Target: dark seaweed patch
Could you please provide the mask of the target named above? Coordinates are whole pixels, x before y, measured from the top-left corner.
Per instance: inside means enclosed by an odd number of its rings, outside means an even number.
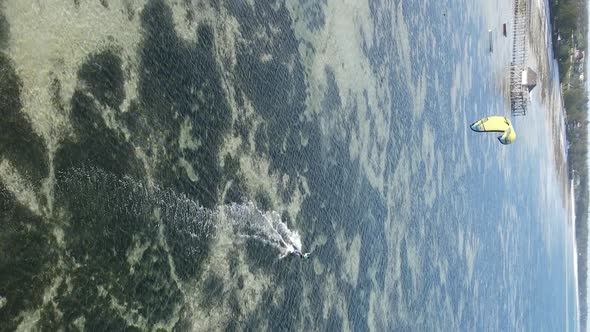
[[[9,37],[10,29],[8,22],[3,12],[1,10],[0,13],[0,50],[5,48],[7,46]],[[1,1],[0,4],[1,6]]]
[[[100,103],[114,109],[118,109],[122,103],[125,97],[124,84],[124,74],[122,68],[122,63],[121,58],[112,51],[107,50],[96,54],[91,55],[85,63],[80,68],[78,72],[79,79],[86,83],[89,90]]]
[[[228,262],[229,272],[232,277],[233,278],[237,276],[239,263],[238,254],[236,250],[232,250],[228,253],[227,258]]]
[[[219,192],[224,180],[218,154],[224,136],[231,124],[230,110],[224,95],[214,55],[213,32],[209,26],[203,25],[198,27],[196,44],[185,42],[176,35],[171,11],[168,5],[160,0],[153,0],[146,5],[141,14],[141,22],[143,30],[143,39],[140,52],[141,62],[139,85],[138,116],[145,119],[145,125],[158,132],[162,138],[157,142],[165,147],[158,164],[158,176],[163,186],[174,188],[197,201],[204,207],[213,208],[219,199]],[[200,250],[185,250],[186,243],[195,240],[186,235],[171,230],[167,232],[178,276],[184,279],[197,274],[200,270],[200,264],[207,256],[208,246],[204,244]],[[202,143],[197,149],[181,150],[179,144],[180,127],[185,119],[189,120],[192,127],[193,138]],[[191,165],[198,179],[193,181],[187,177],[182,168],[177,167],[180,157]],[[237,186],[230,190],[228,200],[238,200],[242,189],[237,177],[233,177]],[[143,144],[153,137],[134,132],[134,140],[139,144]]]
[[[59,290],[59,309],[69,329],[73,328],[72,321],[85,316],[87,329],[100,329],[119,330],[128,325],[114,310],[110,304],[112,300],[133,308],[151,324],[170,317],[173,313],[174,304],[179,302],[182,296],[172,279],[167,253],[160,247],[149,246],[134,267],[134,273],[130,273],[126,254],[135,244],[148,242],[158,237],[155,217],[152,212],[157,206],[149,206],[150,202],[136,201],[142,197],[116,180],[130,175],[136,181],[143,178],[143,165],[135,158],[133,146],[117,131],[106,126],[98,102],[115,108],[119,107],[123,99],[121,61],[113,53],[106,51],[92,56],[79,70],[79,79],[85,82],[89,93],[77,89],[72,96],[70,115],[76,138],[63,143],[56,153],[55,165],[58,176],[56,187],[56,204],[65,208],[71,216],[70,221],[65,228],[69,256],[83,266],[71,271],[71,283],[77,286],[70,291]],[[87,176],[69,179],[75,172],[81,172]],[[162,222],[170,222],[170,217],[164,210]],[[55,81],[53,90],[59,91],[59,81]],[[143,212],[139,213],[131,207],[141,207]],[[131,107],[138,107],[133,102]]]
[[[49,88],[51,97],[51,102],[54,109],[60,113],[65,111],[65,109],[61,96],[61,83],[58,78],[54,77],[51,83]]]
[[[139,102],[134,99],[130,101],[129,106],[127,112],[118,113],[117,115],[119,119],[125,123],[130,131],[136,135],[131,138],[135,143],[141,146],[146,146],[147,142],[146,138],[150,136],[151,132],[149,122],[146,117],[142,115],[142,111]],[[149,148],[146,152],[150,156],[150,152]],[[139,137],[143,138],[140,140],[137,138]]]
[[[266,303],[266,307],[271,307],[270,311],[266,313],[267,317],[274,317],[269,321],[270,329],[274,331],[283,331],[290,330],[297,326],[297,322],[299,321],[299,310],[295,310],[292,308],[298,308],[303,299],[303,286],[301,272],[297,265],[300,262],[294,262],[287,271],[283,271],[279,274],[277,273],[282,283],[288,285],[286,289],[286,300],[275,305],[270,305],[270,303]],[[273,302],[273,295],[274,290],[269,290],[267,300]]]
[[[304,13],[304,19],[307,26],[311,31],[316,31],[324,27],[325,23],[325,14],[323,10],[322,5],[326,5],[326,0],[306,0],[300,2],[302,9]]]
[[[245,151],[250,150],[250,144],[249,137],[250,131],[253,126],[252,120],[246,117],[243,112],[238,110],[237,118],[234,124],[234,137],[240,137],[242,141],[242,146]]]
[[[258,126],[256,130],[254,139],[255,143],[255,148],[256,152],[260,154],[264,154],[268,153],[268,148],[269,140],[267,132],[266,126],[267,125],[263,124],[259,126]]]
[[[303,68],[298,53],[298,43],[292,31],[290,15],[284,5],[274,7],[271,3],[256,1],[254,8],[240,1],[228,3],[228,8],[241,22],[242,33],[249,43],[239,45],[237,59],[239,69],[237,73],[237,87],[252,101],[255,111],[266,120],[266,129],[258,129],[255,138],[257,152],[265,150],[264,131],[273,144],[268,144],[268,153],[272,160],[272,168],[294,176],[305,167],[308,148],[301,146],[301,139],[313,135],[302,118],[305,110],[306,89]],[[266,60],[260,60],[267,54],[272,56]],[[261,36],[259,31],[264,31],[265,35]]]
[[[262,294],[260,304],[253,313],[248,316],[244,322],[240,321],[240,330],[255,330],[261,326],[265,326],[263,320],[268,324],[268,329],[274,331],[283,331],[298,330],[297,327],[300,316],[299,305],[302,301],[303,294],[302,273],[300,267],[301,262],[297,259],[287,259],[278,264],[266,264],[264,268],[275,276],[275,282],[279,284],[286,285],[285,290],[285,301],[277,301],[275,295],[276,289],[268,289]],[[271,257],[270,261],[276,261],[276,257]],[[266,318],[271,318],[267,322]],[[251,262],[255,264],[258,262]]]
[[[244,280],[243,276],[239,276],[237,281],[237,285],[238,289],[243,289],[244,285]]]
[[[258,190],[255,196],[255,201],[257,205],[260,209],[264,211],[268,211],[272,210],[273,204],[272,205],[272,200],[269,193],[263,190]]]
[[[226,194],[224,201],[224,204],[235,203],[239,204],[244,202],[244,197],[247,197],[247,189],[245,184],[242,178],[237,178],[231,182]]]
[[[109,173],[121,176],[128,175],[135,177],[143,175],[143,167],[139,161],[134,158],[134,149],[124,138],[120,133],[114,131],[107,127],[93,99],[79,90],[74,92],[71,103],[71,119],[77,134],[77,141],[68,141],[63,143],[56,153],[55,166],[58,171],[65,171],[69,168],[83,168],[89,166],[97,167]]]
[[[411,291],[413,287],[412,281],[413,279],[408,261],[407,254],[408,256],[407,245],[405,238],[401,244],[401,250],[400,254],[401,262],[400,264],[401,268],[401,287],[404,301],[406,302],[405,304],[409,306],[411,303],[411,295],[412,297]]]
[[[55,246],[51,234],[51,226],[40,218],[32,214],[28,209],[17,202],[13,195],[8,193],[5,187],[0,183],[0,221],[2,228],[0,235],[0,295],[6,299],[6,305],[0,309],[0,326],[7,330],[15,330],[21,320],[19,313],[26,310],[31,310],[41,305],[43,298],[43,290],[51,283],[51,274],[46,272],[55,264],[56,256],[51,248]]]
[[[72,178],[70,173],[60,173],[56,193],[56,202],[68,210],[71,215],[70,220],[64,229],[69,258],[81,266],[69,271],[70,283],[77,286],[68,291],[66,284],[58,293],[59,310],[63,315],[63,321],[70,324],[79,317],[86,317],[86,327],[108,326],[112,330],[121,330],[127,324],[110,304],[112,300],[134,309],[151,324],[164,319],[169,319],[174,312],[174,304],[181,302],[182,295],[173,280],[167,252],[162,247],[150,245],[158,236],[158,221],[151,212],[159,207],[151,201],[141,187],[134,188],[122,185],[118,178],[97,170],[88,169],[80,176]],[[147,243],[147,248],[141,253],[133,267],[128,260],[128,253],[136,245],[140,246]]]
[[[331,310],[326,323],[327,330],[332,331],[343,331],[342,322],[342,320],[334,309],[332,310]]]
[[[238,322],[241,315],[240,302],[236,291],[233,291],[230,295],[228,300],[230,309],[232,313],[231,315],[232,319],[228,323],[224,330],[228,332],[233,331],[240,331]]]
[[[368,312],[367,308],[369,308],[369,297],[371,286],[369,281],[365,280],[360,280],[356,288],[348,288],[348,292],[346,292],[347,298],[348,319],[352,326],[352,330],[357,331],[368,331]],[[342,288],[347,289],[344,285]]]
[[[0,53],[0,95],[0,135],[0,155],[10,160],[13,165],[18,167],[20,173],[34,182],[37,183],[48,175],[47,150],[42,139],[33,129],[28,119],[21,110],[22,106],[20,98],[21,88],[22,83],[15,71],[11,62],[4,54]]]
[[[269,246],[256,240],[252,240],[248,239],[245,244],[246,259],[251,270],[268,269],[276,263],[276,254],[273,250],[269,250]]]
[[[247,198],[248,190],[244,178],[240,171],[240,164],[238,158],[232,158],[231,155],[227,154],[224,159],[224,166],[223,170],[225,181],[229,186],[227,189],[224,200],[224,204],[233,203],[240,203],[244,202],[246,196]]]
[[[290,228],[295,228],[295,225],[293,225],[293,222],[287,210],[285,210],[281,215],[281,220]]]
[[[378,289],[385,289],[385,277],[384,273],[387,262],[386,234],[383,221],[387,219],[387,210],[377,191],[370,187],[368,183],[365,183],[365,188],[367,201],[360,204],[366,204],[367,208],[360,222],[362,225],[362,232],[360,232],[362,239],[361,243],[359,269],[361,271],[368,271],[372,266],[376,266],[376,273],[375,277],[378,284],[372,286]],[[369,275],[365,273],[360,273],[359,278],[361,282],[369,282]]]
[[[256,152],[270,156],[272,170],[289,176],[290,180],[302,175],[308,179],[310,194],[304,201],[296,223],[306,239],[319,234],[332,234],[336,228],[343,228],[346,235],[362,234],[362,254],[372,250],[379,251],[380,256],[363,259],[361,263],[363,270],[375,265],[382,267],[388,254],[383,244],[372,243],[371,235],[383,231],[383,218],[384,210],[379,198],[362,174],[357,161],[350,160],[348,148],[351,134],[335,142],[325,154],[322,150],[319,128],[315,120],[306,120],[304,116],[306,93],[307,88],[295,37],[292,32],[290,17],[281,5],[273,7],[265,2],[257,1],[253,9],[242,2],[230,2],[227,7],[241,22],[242,33],[249,42],[238,46],[238,89],[251,100],[255,110],[265,121],[255,132],[254,139]],[[264,317],[268,317],[270,307],[274,318],[269,323],[274,330],[292,329],[298,320],[296,311],[300,298],[296,291],[289,291],[285,300],[278,304],[260,305],[265,308]],[[353,328],[362,330],[368,327],[366,314],[372,281],[361,272],[358,283],[364,290],[352,290],[346,294],[350,309],[349,316],[355,320]],[[333,238],[329,238],[325,244],[316,248],[314,257],[330,270],[339,270],[344,261]],[[336,111],[342,106],[333,71],[327,66],[326,73],[328,85],[322,104],[322,108]],[[296,276],[292,281],[288,276],[290,271],[280,270],[277,282],[285,282],[291,287],[298,284]],[[281,193],[287,202],[298,185],[297,181],[290,181]],[[336,322],[325,322],[320,312],[314,312],[312,322],[324,322],[325,328],[338,327]],[[342,280],[338,280],[340,290],[351,287]],[[256,196],[257,205],[265,209],[264,200]],[[383,285],[383,274],[377,276],[378,284]],[[263,254],[252,248],[249,254],[255,255]],[[306,145],[301,144],[303,137],[308,141]],[[256,322],[253,317],[245,325]],[[368,206],[372,217],[367,217]],[[318,326],[308,322],[304,323],[310,326]],[[293,266],[298,267],[298,262],[293,262]],[[273,269],[272,265],[261,265]],[[367,255],[371,257],[375,254],[371,252]],[[272,56],[263,57],[264,53]],[[264,30],[264,36],[259,35]]]
[[[142,13],[141,18],[144,34],[141,53],[141,68],[139,81],[140,107],[150,126],[160,131],[165,137],[166,151],[174,152],[179,150],[178,144],[180,119],[188,118],[191,122],[195,139],[203,143],[198,149],[182,151],[180,156],[170,153],[166,155],[160,166],[160,177],[165,184],[190,195],[206,207],[213,207],[218,199],[217,195],[222,178],[217,155],[225,133],[231,123],[230,110],[224,95],[213,51],[213,33],[211,28],[202,24],[197,31],[198,42],[194,45],[188,44],[176,36],[171,10],[163,1],[155,0],[147,4]],[[179,157],[183,158],[191,164],[199,178],[198,182],[192,182],[180,171],[171,171]]]
[[[203,296],[200,305],[210,310],[220,305],[220,301],[224,298],[222,297],[223,293],[224,285],[223,279],[213,274],[207,277],[203,283]]]

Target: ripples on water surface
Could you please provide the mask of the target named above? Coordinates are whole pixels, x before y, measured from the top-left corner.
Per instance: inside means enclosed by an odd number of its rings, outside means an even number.
[[[556,167],[540,90],[549,89],[555,81],[540,85],[533,94],[534,113],[514,121],[519,137],[513,146],[502,147],[493,136],[470,133],[468,125],[482,116],[507,113],[504,78],[510,55],[509,40],[496,35],[494,54],[487,53],[487,30],[510,20],[511,5],[494,1],[203,1],[123,0],[34,2],[6,0],[0,2],[0,94],[2,121],[0,125],[0,216],[5,225],[0,232],[0,324],[8,329],[158,330],[248,329],[291,330],[531,330],[573,327],[576,315],[566,213]],[[223,216],[233,221],[270,222],[299,232],[304,249],[314,249],[312,260],[279,259],[280,239],[240,228],[243,223],[223,224]]]

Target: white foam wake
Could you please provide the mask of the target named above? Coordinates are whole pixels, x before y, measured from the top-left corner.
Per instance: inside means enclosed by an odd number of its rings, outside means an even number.
[[[297,231],[289,229],[287,225],[281,220],[280,216],[277,212],[273,211],[264,212],[258,209],[252,202],[241,204],[234,204],[223,206],[219,210],[221,224],[227,224],[233,227],[239,237],[256,240],[264,243],[277,249],[280,253],[281,258],[296,250],[302,251],[301,237]]]
[[[227,204],[211,209],[205,208],[189,197],[169,189],[163,189],[156,185],[145,184],[130,178],[120,178],[98,169],[76,169],[60,175],[61,196],[70,196],[68,205],[80,212],[104,214],[105,218],[130,217],[145,220],[146,227],[156,226],[153,223],[163,223],[175,237],[188,237],[199,243],[210,240],[222,232],[235,235],[236,245],[241,245],[244,240],[256,241],[264,245],[270,250],[277,250],[280,259],[297,250],[301,252],[302,244],[299,232],[289,229],[276,211],[262,211],[252,202]]]

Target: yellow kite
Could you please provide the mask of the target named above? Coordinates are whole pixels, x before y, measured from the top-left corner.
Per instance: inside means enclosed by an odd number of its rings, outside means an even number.
[[[506,145],[511,144],[516,139],[516,134],[509,119],[501,116],[491,116],[482,119],[472,124],[470,127],[473,131],[480,132],[499,132],[504,133],[497,138],[502,144]]]

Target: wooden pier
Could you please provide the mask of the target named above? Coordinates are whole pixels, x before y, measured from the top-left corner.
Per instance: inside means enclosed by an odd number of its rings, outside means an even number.
[[[527,67],[527,54],[529,26],[529,15],[528,0],[515,0],[514,11],[514,17],[512,31],[513,43],[511,64],[510,67],[510,93],[511,113],[516,116],[522,116],[526,115],[529,102],[529,93],[536,84],[536,75],[531,69]]]

